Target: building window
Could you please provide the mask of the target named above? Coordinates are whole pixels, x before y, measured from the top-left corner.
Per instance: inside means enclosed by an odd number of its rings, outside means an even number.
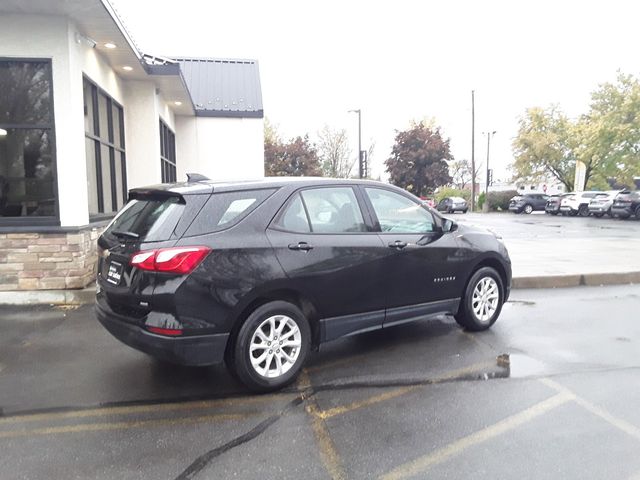
[[[160,133],[161,167],[161,173],[162,183],[171,183],[177,180],[176,169],[175,133],[160,119]]]
[[[101,216],[110,215],[119,210],[127,201],[126,163],[123,108],[112,98],[85,77],[83,83],[87,180],[90,217],[97,218]]]
[[[57,203],[54,124],[51,67],[51,60],[19,59],[0,59],[0,225],[52,225],[58,223],[58,207]]]

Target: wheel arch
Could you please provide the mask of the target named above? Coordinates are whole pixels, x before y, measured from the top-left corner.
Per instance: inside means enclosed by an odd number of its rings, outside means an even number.
[[[507,272],[501,261],[493,257],[486,257],[475,264],[473,268],[471,268],[464,284],[461,294],[461,298],[464,298],[470,280],[476,271],[484,267],[490,267],[497,271],[502,281],[503,296],[506,300],[506,291],[508,287],[508,281]]]
[[[241,307],[235,316],[235,320],[227,343],[226,352],[228,355],[233,348],[238,332],[245,321],[252,312],[263,305],[273,301],[285,301],[294,305],[300,309],[308,320],[312,335],[312,347],[319,345],[320,337],[319,315],[317,310],[311,299],[300,292],[289,288],[280,288],[261,292]]]

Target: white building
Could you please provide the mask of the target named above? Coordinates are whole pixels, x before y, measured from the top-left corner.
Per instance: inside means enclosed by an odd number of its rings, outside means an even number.
[[[216,180],[263,177],[263,111],[258,65],[254,60],[162,58],[140,53],[107,0],[0,0],[0,290],[81,288],[92,281],[95,261],[95,238],[99,230],[125,202],[128,188],[185,178],[185,172],[198,172]]]

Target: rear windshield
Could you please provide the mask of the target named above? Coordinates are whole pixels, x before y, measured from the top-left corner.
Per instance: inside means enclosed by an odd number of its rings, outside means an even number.
[[[259,190],[249,190],[219,193],[214,193],[209,199],[187,231],[185,236],[195,236],[219,231],[233,226],[246,216],[258,206],[276,190],[274,189],[263,189]]]
[[[185,201],[180,197],[159,197],[135,199],[128,202],[105,230],[104,234],[115,237],[114,233],[123,234],[132,237],[137,234],[137,240],[144,242],[164,241],[169,240],[185,209]]]

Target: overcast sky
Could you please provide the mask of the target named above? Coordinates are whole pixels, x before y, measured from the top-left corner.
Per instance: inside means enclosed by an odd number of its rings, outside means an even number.
[[[111,0],[141,50],[157,55],[242,58],[259,60],[265,114],[286,138],[307,133],[314,135],[324,124],[349,130],[354,156],[357,148],[357,117],[346,110],[362,109],[363,149],[375,141],[373,174],[382,174],[384,159],[388,158],[396,130],[407,128],[411,120],[433,116],[451,142],[453,156],[458,159],[471,157],[471,90],[476,90],[476,159],[486,159],[486,139],[481,132],[497,130],[491,145],[491,164],[497,168],[495,178],[508,178],[507,166],[512,162],[511,142],[517,130],[517,118],[529,107],[557,103],[573,117],[587,111],[590,92],[603,82],[615,79],[617,69],[637,75],[640,64],[638,25],[640,1],[474,1],[368,1],[236,0],[232,1],[182,0]]]

